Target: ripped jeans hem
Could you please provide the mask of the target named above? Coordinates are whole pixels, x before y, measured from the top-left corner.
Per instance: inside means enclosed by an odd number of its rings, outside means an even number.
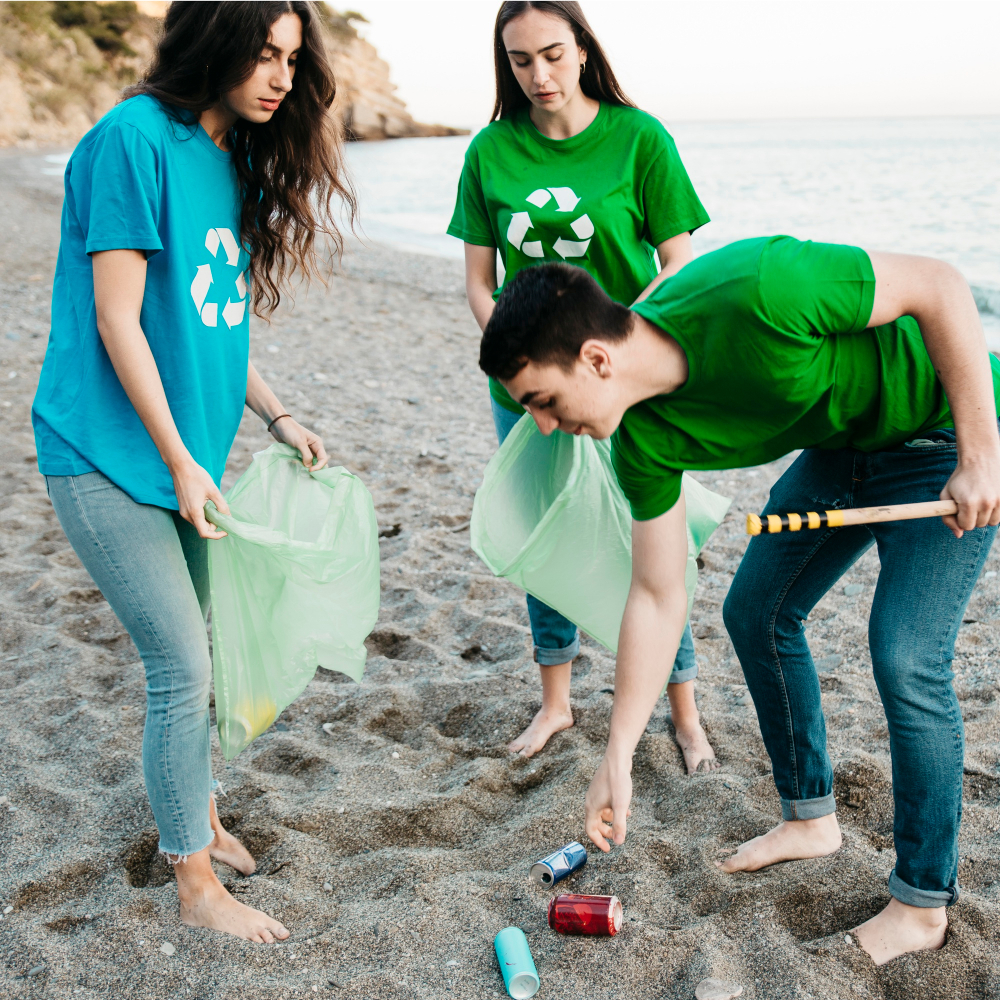
[[[186,852],[181,852],[169,851],[159,844],[158,853],[164,856],[167,862],[171,867],[175,867],[179,864],[186,863],[190,856],[208,848],[215,839],[214,830],[211,836],[207,842],[200,848]]]

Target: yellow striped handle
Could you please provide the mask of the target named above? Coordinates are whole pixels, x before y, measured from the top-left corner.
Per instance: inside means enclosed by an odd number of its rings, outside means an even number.
[[[824,511],[820,513],[815,512],[759,515],[747,514],[747,533],[751,535],[827,527],[835,527],[891,521],[936,517],[955,514],[958,509],[954,500],[937,501]]]

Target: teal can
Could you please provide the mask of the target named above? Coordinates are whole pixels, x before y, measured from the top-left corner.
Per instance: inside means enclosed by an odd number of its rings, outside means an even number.
[[[525,1000],[534,996],[540,987],[540,981],[525,934],[520,928],[512,926],[502,929],[496,936],[494,945],[500,968],[508,994],[515,1000]]]

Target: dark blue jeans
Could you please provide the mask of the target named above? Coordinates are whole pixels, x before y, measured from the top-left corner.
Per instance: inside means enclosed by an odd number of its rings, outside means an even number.
[[[827,752],[819,683],[802,624],[816,603],[872,544],[877,544],[881,567],[869,620],[869,642],[875,680],[887,718],[892,766],[896,860],[888,891],[905,904],[927,907],[950,905],[957,900],[957,838],[961,816],[964,740],[963,720],[951,679],[954,647],[965,609],[994,539],[996,528],[976,528],[957,540],[939,518],[757,536],[751,540],[724,605],[724,618],[754,701],[786,820],[816,818],[835,811],[832,768]],[[936,500],[958,461],[953,430],[934,431],[891,452],[805,450],[773,487],[765,512],[783,513]]]
[[[578,655],[580,646],[578,628],[559,613],[531,595],[527,595],[527,604],[534,645],[534,658],[541,665],[554,665],[573,660]],[[682,683],[697,678],[698,670],[692,635],[689,622],[682,635],[669,684]],[[521,416],[501,406],[491,398],[492,413],[499,443],[502,444]]]

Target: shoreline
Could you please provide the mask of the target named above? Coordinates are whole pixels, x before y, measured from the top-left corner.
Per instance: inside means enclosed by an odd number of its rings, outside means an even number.
[[[461,263],[374,247],[351,250],[327,289],[317,284],[282,306],[273,324],[251,323],[251,356],[291,412],[322,433],[333,460],[359,475],[374,496],[382,539],[382,606],[362,684],[322,671],[268,732],[227,766],[213,734],[213,766],[227,793],[219,815],[257,858],[259,874],[248,880],[217,867],[238,898],[283,919],[293,935],[282,947],[259,946],[179,924],[171,872],[159,855],[139,764],[145,682],[134,648],[62,536],[36,469],[28,413],[48,326],[48,298],[58,238],[61,178],[26,175],[20,155],[0,156],[0,256],[6,283],[0,317],[0,491],[0,712],[0,912],[1,983],[10,997],[261,998],[501,998],[504,992],[491,947],[496,930],[514,923],[526,930],[546,997],[688,998],[707,975],[742,983],[746,999],[983,995],[1000,981],[1000,866],[996,854],[1000,797],[999,550],[992,553],[960,633],[954,670],[966,724],[966,800],[960,847],[962,892],[946,948],[874,968],[858,949],[843,946],[843,932],[883,907],[892,860],[889,746],[867,651],[867,618],[879,562],[870,551],[817,606],[806,625],[818,662],[845,847],[831,858],[780,865],[752,875],[723,876],[711,861],[776,822],[780,809],[752,706],[721,619],[722,601],[746,543],[742,516],[760,507],[788,459],[761,468],[697,476],[734,500],[732,512],[707,545],[692,619],[700,668],[699,703],[722,770],[687,778],[661,701],[635,754],[635,810],[625,846],[590,859],[560,890],[617,894],[624,905],[624,928],[614,939],[562,938],[546,928],[547,892],[529,881],[529,864],[574,838],[583,841],[582,798],[607,738],[614,664],[610,653],[587,638],[572,671],[575,724],[531,760],[509,758],[504,745],[529,721],[541,697],[522,594],[489,574],[469,549],[466,525],[484,465],[496,447],[485,378],[476,366],[478,331],[465,303]],[[270,438],[250,413],[233,446],[224,485],[228,487]]]

